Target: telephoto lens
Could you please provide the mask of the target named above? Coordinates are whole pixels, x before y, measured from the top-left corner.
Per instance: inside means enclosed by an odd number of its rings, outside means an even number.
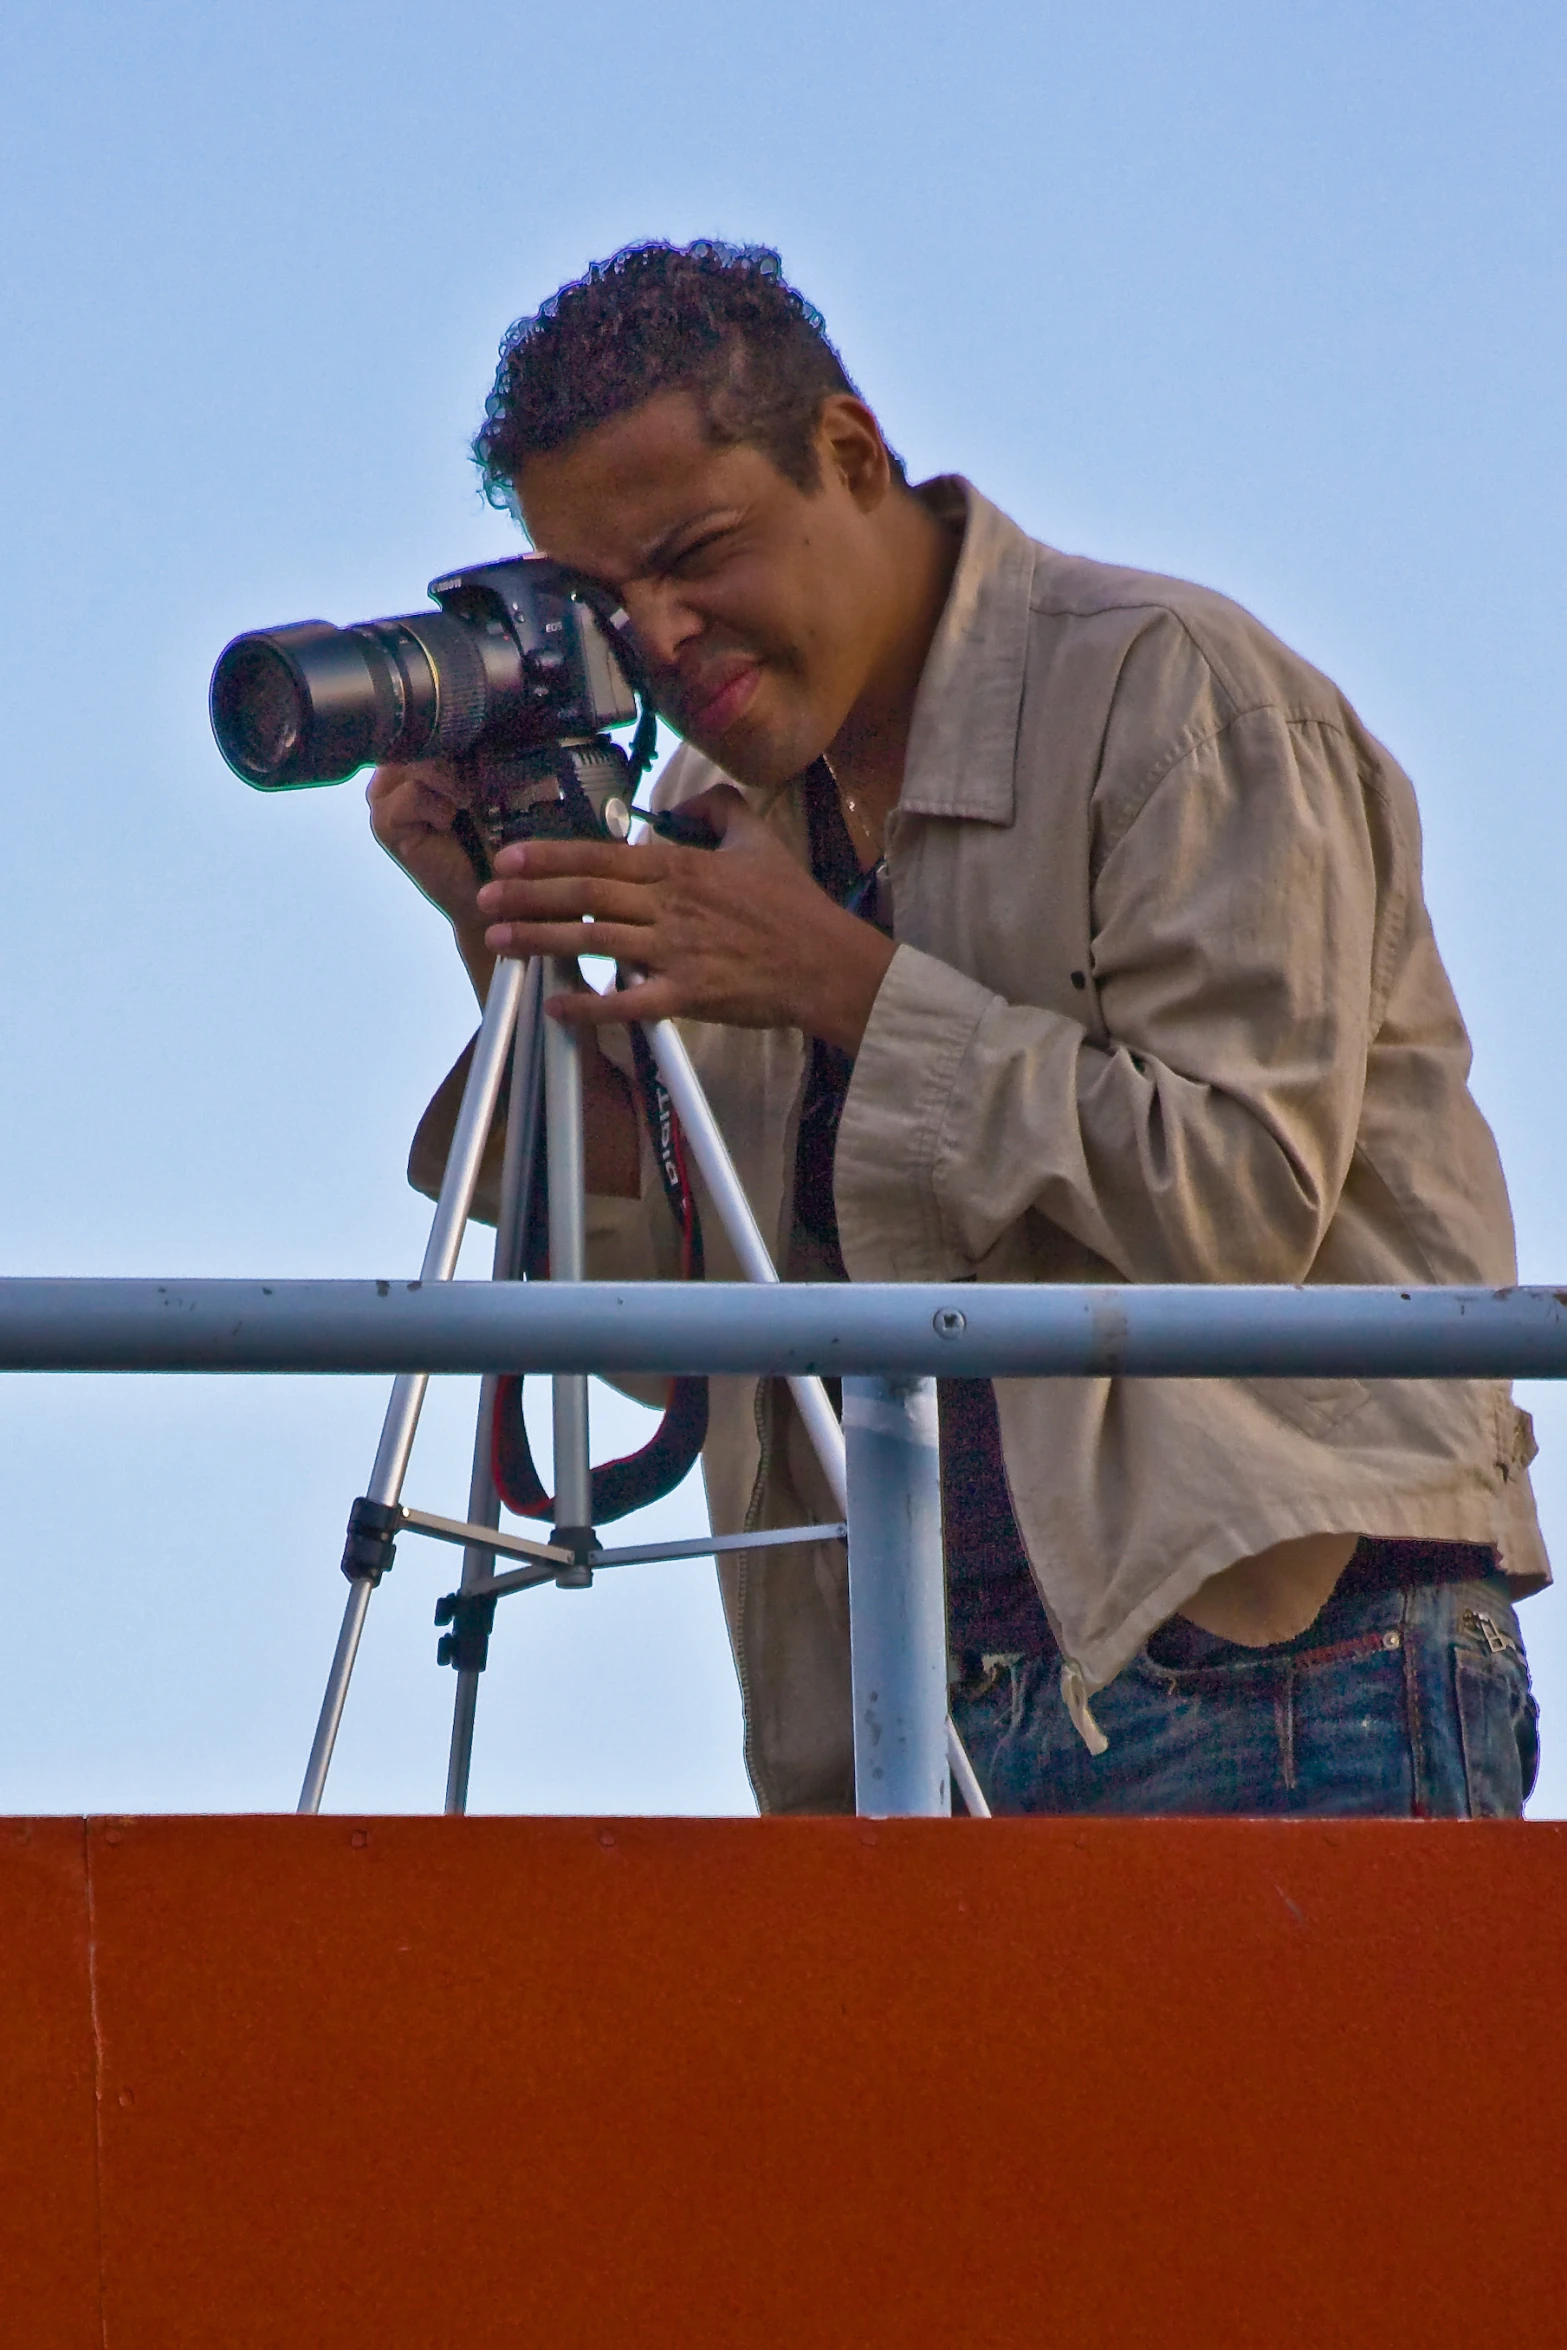
[[[213,672],[209,705],[214,736],[231,769],[258,789],[277,790],[342,781],[370,762],[473,757],[485,767],[558,746],[587,742],[604,728],[627,724],[638,715],[623,614],[607,610],[610,600],[545,557],[523,557],[441,576],[428,589],[438,608],[340,627],[316,619],[243,635],[226,646]]]

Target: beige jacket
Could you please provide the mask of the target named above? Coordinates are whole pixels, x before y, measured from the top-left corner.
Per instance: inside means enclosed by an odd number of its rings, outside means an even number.
[[[854,1280],[1504,1284],[1515,1278],[1510,1212],[1493,1139],[1466,1087],[1471,1051],[1422,903],[1418,817],[1410,783],[1330,684],[1232,603],[1206,589],[1060,554],[1033,541],[966,484],[946,480],[921,493],[965,526],[960,564],[920,687],[902,795],[887,832],[897,951],[859,1051],[838,1139],[834,1186],[845,1263]],[[1122,1379],[997,1382],[1007,1481],[1046,1609],[1087,1691],[1102,1686],[1217,1571],[1289,1539],[1335,1531],[1493,1542],[1519,1593],[1549,1579],[1527,1478],[1529,1425],[1496,1382]],[[844,1563],[839,1546],[724,1557],[720,1578],[746,1708],[748,1765],[764,1810],[849,1808],[852,1786]],[[800,1035],[687,1025],[685,1035],[763,1227],[788,1257],[790,1174],[806,1057]],[[705,1475],[714,1529],[808,1521],[828,1506],[781,1388],[716,1379]],[[674,1270],[668,1218],[650,1174],[643,1203],[595,1203],[596,1272],[621,1277]],[[718,771],[686,747],[659,780],[664,805],[707,787]],[[748,795],[801,857],[807,846],[797,794]],[[734,1275],[711,1212],[704,1221],[712,1277]]]

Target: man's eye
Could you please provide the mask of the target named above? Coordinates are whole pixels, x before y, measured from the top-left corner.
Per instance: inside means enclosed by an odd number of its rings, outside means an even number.
[[[715,533],[699,540],[683,549],[671,559],[668,569],[674,575],[688,575],[710,567],[722,552],[728,533]]]

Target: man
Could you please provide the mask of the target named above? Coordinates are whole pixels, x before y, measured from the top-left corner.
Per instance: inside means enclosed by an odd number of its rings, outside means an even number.
[[[481,995],[495,955],[605,953],[641,976],[613,999],[579,991],[550,1006],[589,1034],[589,1157],[608,1271],[669,1270],[668,1219],[644,1163],[612,1023],[680,1017],[757,1212],[796,1278],[1505,1284],[1514,1277],[1509,1207],[1492,1140],[1466,1088],[1470,1052],[1423,906],[1412,788],[1332,686],[1232,604],[1205,590],[1054,553],[954,479],[914,488],[774,254],[708,245],[622,252],[511,330],[476,451],[492,493],[514,503],[536,547],[600,580],[622,603],[682,748],[658,785],[664,804],[699,796],[722,847],[559,843],[508,847],[481,888],[453,831],[457,788],[441,768],[384,769],[370,787],[376,832],[447,914]],[[944,1382],[943,1461],[954,1716],[995,1810],[1517,1813],[1534,1775],[1534,1712],[1512,1600],[1547,1579],[1528,1483],[1529,1427],[1494,1382],[1124,1380]],[[720,1578],[746,1706],[747,1762],[764,1810],[847,1809],[852,1793],[843,1556],[831,1546],[724,1558]],[[716,1380],[705,1468],[715,1528],[808,1521],[826,1505],[782,1384]],[[431,1182],[440,1140],[426,1124],[414,1172]]]

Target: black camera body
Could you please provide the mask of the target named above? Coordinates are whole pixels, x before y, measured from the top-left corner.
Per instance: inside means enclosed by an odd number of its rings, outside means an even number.
[[[545,557],[525,556],[442,575],[427,590],[438,609],[337,627],[317,619],[239,636],[226,647],[214,669],[209,700],[213,733],[230,768],[258,789],[281,790],[342,781],[367,764],[449,758],[468,787],[471,815],[488,850],[520,837],[626,837],[634,785],[653,748],[654,717],[646,700],[631,756],[605,732],[638,719],[639,674],[625,616],[603,590]]]

